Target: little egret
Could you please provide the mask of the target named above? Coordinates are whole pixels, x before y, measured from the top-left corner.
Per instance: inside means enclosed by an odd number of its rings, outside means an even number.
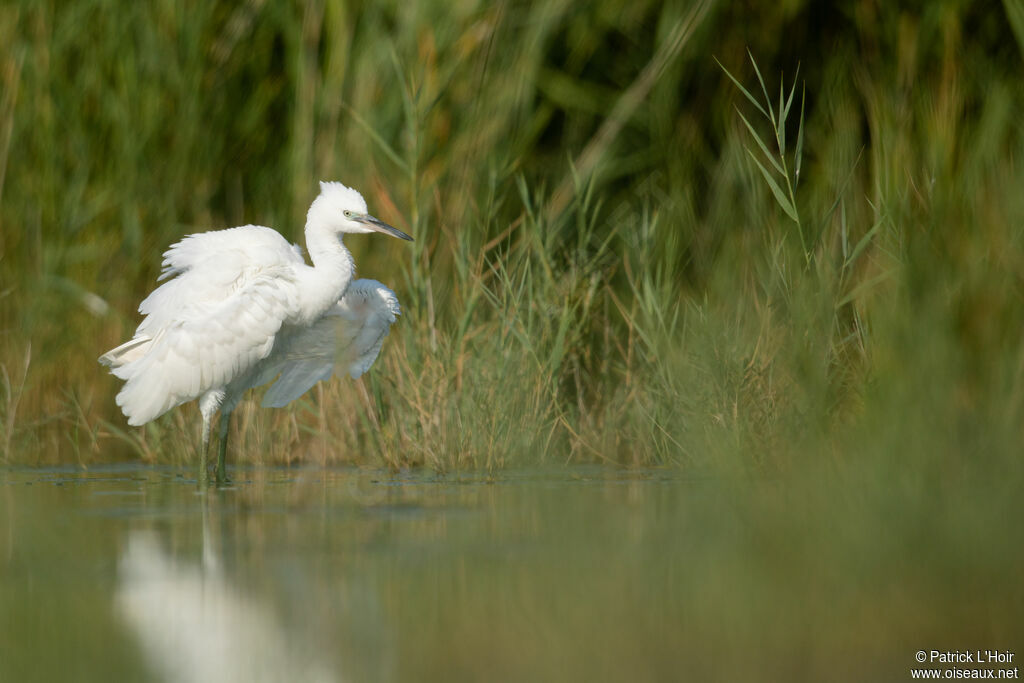
[[[344,233],[380,232],[411,241],[411,236],[367,214],[367,204],[357,191],[335,182],[321,182],[321,191],[308,211],[305,229],[306,245],[313,266],[306,265],[299,246],[290,244],[272,228],[251,225],[190,235],[166,250],[160,280],[167,280],[142,301],[138,309],[144,316],[132,339],[98,358],[125,384],[115,399],[131,425],[143,425],[181,404],[198,398],[202,420],[200,482],[207,478],[206,458],[212,417],[220,410],[217,482],[226,482],[225,458],[230,415],[247,390],[278,378],[263,398],[263,406],[283,407],[337,370],[357,378],[371,367],[399,310],[396,295],[376,280],[353,280],[355,265],[341,238]]]

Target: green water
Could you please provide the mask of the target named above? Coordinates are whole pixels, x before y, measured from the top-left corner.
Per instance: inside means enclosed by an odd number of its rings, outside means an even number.
[[[786,515],[788,493],[779,483],[687,479],[674,472],[571,469],[474,476],[399,475],[355,470],[241,470],[233,487],[200,494],[182,470],[124,466],[88,470],[8,470],[0,473],[0,681],[317,681],[820,680],[907,679],[913,653],[920,648],[983,646],[1012,648],[1020,584],[1007,573],[987,578],[986,589],[961,581],[959,598],[943,594],[960,571],[908,567],[887,546],[886,535],[823,511],[818,520]],[[946,620],[956,605],[956,627]],[[954,639],[940,646],[940,633]]]

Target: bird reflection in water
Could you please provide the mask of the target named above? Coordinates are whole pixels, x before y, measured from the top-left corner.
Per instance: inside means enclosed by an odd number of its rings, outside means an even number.
[[[154,532],[137,530],[130,533],[119,561],[118,584],[115,599],[116,610],[138,639],[146,661],[154,673],[167,683],[292,681],[331,682],[343,680],[333,669],[286,629],[269,606],[241,591],[227,581],[217,553],[212,546],[207,521],[204,514],[204,545],[202,563],[179,560],[165,551]]]

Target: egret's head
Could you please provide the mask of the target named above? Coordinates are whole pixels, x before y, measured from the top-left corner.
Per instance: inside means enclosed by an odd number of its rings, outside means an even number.
[[[366,202],[358,191],[337,182],[320,182],[321,193],[314,201],[310,209],[309,218],[341,233],[362,233],[379,232],[410,241],[412,237],[368,214]]]

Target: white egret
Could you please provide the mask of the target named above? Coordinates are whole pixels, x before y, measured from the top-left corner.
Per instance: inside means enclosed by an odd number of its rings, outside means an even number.
[[[306,245],[313,266],[306,265],[299,246],[290,244],[272,228],[251,225],[190,235],[166,250],[160,280],[167,280],[142,301],[138,310],[145,316],[131,340],[98,358],[125,384],[115,399],[131,425],[143,425],[181,404],[198,398],[202,420],[200,482],[207,478],[206,456],[212,419],[219,409],[217,482],[226,482],[225,457],[230,415],[247,390],[278,378],[262,400],[265,406],[282,407],[337,370],[357,378],[372,365],[400,309],[394,293],[375,280],[353,280],[355,265],[341,238],[344,233],[380,232],[411,241],[411,236],[369,215],[360,193],[339,183],[321,182],[321,191],[308,211],[305,229]]]

